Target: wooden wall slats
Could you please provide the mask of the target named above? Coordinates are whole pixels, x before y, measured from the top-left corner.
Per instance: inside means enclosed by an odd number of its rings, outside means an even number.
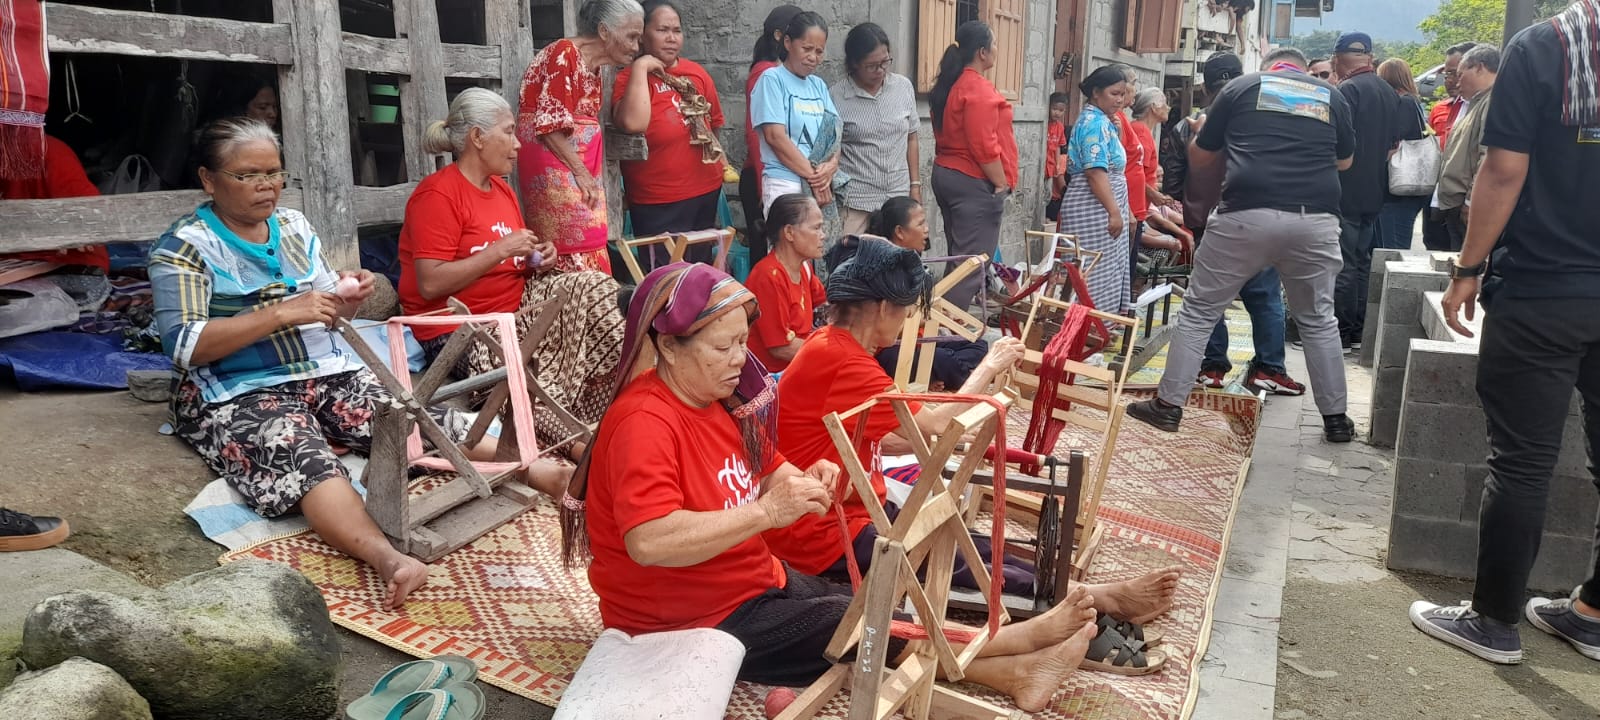
[[[285,65],[292,64],[294,60],[290,26],[280,23],[257,23],[205,17],[179,16],[145,12],[107,9],[52,2],[45,4],[49,51],[61,53],[92,53]]]
[[[366,72],[408,76],[411,71],[408,40],[381,38],[345,32],[343,36],[343,57],[346,68]],[[440,43],[445,78],[499,79],[502,51],[500,47],[447,43]]]

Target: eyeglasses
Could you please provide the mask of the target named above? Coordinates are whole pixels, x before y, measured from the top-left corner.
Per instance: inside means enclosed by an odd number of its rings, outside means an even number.
[[[878,63],[867,64],[862,66],[864,70],[875,72],[885,72],[892,66],[894,58],[890,57]]]
[[[1315,76],[1322,79],[1329,79],[1332,75],[1331,71],[1320,71],[1312,74]]]
[[[1443,76],[1447,78],[1452,78],[1459,77],[1460,72],[1456,70],[1444,70],[1442,73]]]
[[[225,175],[243,184],[256,185],[266,184],[271,185],[283,185],[290,179],[290,172],[284,171],[270,173],[260,173],[240,174],[227,171],[217,171],[221,174]]]

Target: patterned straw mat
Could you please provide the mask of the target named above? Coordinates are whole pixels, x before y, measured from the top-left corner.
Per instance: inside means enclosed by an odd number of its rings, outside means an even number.
[[[1124,423],[1102,513],[1108,533],[1089,576],[1095,582],[1135,577],[1151,569],[1177,564],[1186,568],[1173,610],[1157,623],[1166,633],[1163,649],[1171,656],[1163,672],[1139,679],[1087,672],[1075,673],[1040,718],[1091,720],[1182,720],[1192,712],[1226,542],[1257,426],[1259,405],[1253,398],[1219,394],[1192,396],[1183,434],[1167,435],[1133,420]],[[288,564],[312,579],[325,595],[333,621],[347,629],[419,657],[455,652],[477,660],[483,681],[553,707],[601,629],[596,602],[582,571],[570,573],[560,566],[557,515],[547,502],[540,507],[431,566],[429,583],[394,614],[376,609],[381,586],[373,570],[335,551],[309,533],[283,537],[222,556],[221,563],[256,557]],[[728,718],[761,718],[766,687],[741,682],[729,705]],[[1016,444],[1027,426],[1024,412],[1010,417],[1008,435]],[[821,716],[844,718],[847,706],[837,699]],[[1062,439],[1062,448],[1086,441],[1069,430]],[[983,689],[968,686],[964,690],[1006,703]]]

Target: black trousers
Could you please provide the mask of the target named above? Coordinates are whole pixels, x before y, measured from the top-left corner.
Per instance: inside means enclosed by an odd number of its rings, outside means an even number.
[[[747,165],[740,173],[739,193],[746,224],[746,236],[749,253],[749,261],[752,267],[767,254],[768,247],[764,234],[764,213],[761,197],[761,191],[755,168]]]
[[[1498,298],[1485,318],[1480,348],[1477,390],[1487,418],[1490,475],[1486,481],[1481,505],[1477,576],[1472,607],[1483,615],[1508,623],[1518,623],[1530,572],[1539,550],[1549,494],[1574,387],[1581,394],[1583,418],[1591,474],[1600,479],[1596,453],[1600,451],[1600,314],[1592,311],[1594,300]],[[1580,598],[1589,606],[1600,606],[1600,559],[1583,587]],[[1600,531],[1597,527],[1596,550],[1600,552]]]

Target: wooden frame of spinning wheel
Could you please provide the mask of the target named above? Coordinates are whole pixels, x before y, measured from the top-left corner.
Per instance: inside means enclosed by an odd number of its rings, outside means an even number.
[[[984,323],[962,308],[958,308],[944,297],[953,287],[975,272],[980,272],[988,257],[982,256],[969,258],[952,268],[933,287],[930,305],[926,313],[915,309],[903,324],[894,379],[896,388],[908,392],[923,392],[929,388],[934,362],[934,348],[931,342],[922,342],[923,338],[933,338],[949,332],[973,342],[981,338],[985,330]]]
[[[1103,538],[1103,529],[1098,522],[1098,508],[1103,495],[1124,413],[1121,398],[1133,350],[1129,334],[1136,325],[1136,319],[1090,309],[1089,315],[1106,323],[1111,336],[1122,335],[1122,344],[1115,359],[1108,359],[1107,367],[1098,367],[1075,361],[1066,361],[1065,370],[1080,379],[1089,378],[1100,385],[1060,385],[1057,391],[1057,400],[1069,403],[1069,407],[1052,409],[1056,419],[1099,433],[1099,441],[1089,452],[1092,464],[1083,487],[1082,500],[1077,519],[1073,545],[1076,549],[1072,562],[1072,579],[1081,580],[1090,566]],[[1042,348],[1045,343],[1041,337],[1039,349],[1029,348],[1025,350],[1021,369],[1011,375],[1010,382],[1024,399],[1031,399],[1040,385],[1037,369],[1043,360]],[[1023,337],[1028,339],[1042,307],[1066,312],[1073,304],[1049,297],[1035,297],[1022,330]],[[1038,518],[1043,510],[1040,499],[1032,493],[1014,490],[1007,492],[1007,505]],[[992,489],[979,486],[970,510],[974,517],[986,501],[992,502]],[[1103,414],[1104,418],[1084,413],[1084,406]]]
[[[825,654],[836,664],[781,713],[778,720],[805,720],[811,718],[847,685],[851,690],[849,720],[883,720],[898,711],[915,720],[941,719],[1009,720],[1022,714],[935,684],[937,672],[942,669],[950,681],[958,681],[992,636],[990,627],[983,628],[958,652],[939,627],[949,606],[950,584],[957,552],[974,568],[986,565],[969,533],[962,513],[961,497],[983,460],[982,452],[966,454],[948,481],[942,483],[940,473],[967,435],[976,446],[992,443],[1004,412],[987,403],[978,403],[955,418],[931,446],[917,428],[907,400],[888,395],[873,399],[847,411],[828,415],[823,421],[842,459],[851,490],[861,495],[879,533],[870,570],[848,608]],[[926,482],[918,482],[892,524],[877,500],[871,481],[871,470],[856,450],[865,428],[866,413],[881,402],[890,405],[924,469]],[[923,626],[932,626],[928,639],[913,644],[911,654],[896,668],[889,668],[888,648],[894,611],[909,600]],[[987,594],[991,588],[988,575],[975,572],[981,592]],[[995,398],[1007,409],[1014,399],[1004,392]],[[993,627],[1010,620],[1002,605]],[[853,649],[857,655],[852,664],[839,661]]]
[[[621,238],[617,240],[618,250],[630,274],[636,284],[643,281],[646,274],[636,254],[639,249],[659,245],[667,249],[670,263],[682,261],[688,249],[695,245],[717,242],[717,250],[713,260],[713,267],[726,271],[727,256],[735,231],[731,228],[715,228],[682,233],[670,233],[640,238]]]

